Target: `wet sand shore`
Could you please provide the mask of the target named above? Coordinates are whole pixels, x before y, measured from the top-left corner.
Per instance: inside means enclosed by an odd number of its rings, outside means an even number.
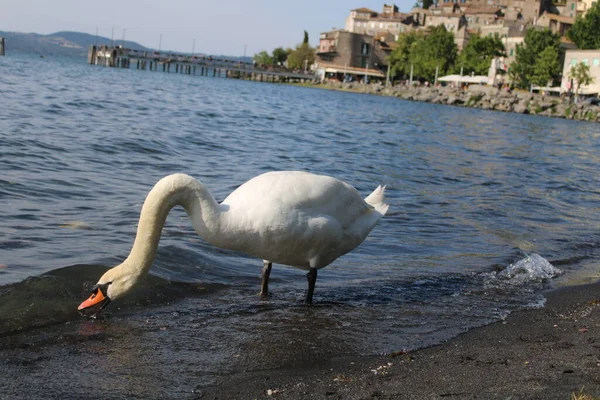
[[[543,308],[515,312],[504,321],[468,331],[444,344],[416,351],[376,356],[359,356],[357,344],[368,339],[340,323],[348,317],[343,305],[318,304],[312,307],[290,304],[289,300],[263,302],[252,294],[247,308],[226,315],[214,305],[226,300],[228,288],[209,293],[190,291],[188,297],[160,302],[131,299],[109,310],[97,321],[76,316],[65,322],[0,336],[0,399],[77,399],[92,396],[105,399],[490,399],[569,399],[581,390],[590,395],[600,397],[600,283],[587,285],[566,287],[546,293],[547,303]],[[65,306],[82,297],[81,289],[63,291]],[[50,304],[61,303],[55,294]]]
[[[566,287],[546,293],[547,303],[543,308],[513,313],[504,321],[469,331],[444,344],[409,353],[400,353],[390,356],[353,358],[348,357],[278,369],[235,374],[225,379],[219,384],[203,391],[202,398],[219,399],[243,398],[324,399],[571,399],[573,394],[582,392],[595,398],[600,395],[600,283]]]

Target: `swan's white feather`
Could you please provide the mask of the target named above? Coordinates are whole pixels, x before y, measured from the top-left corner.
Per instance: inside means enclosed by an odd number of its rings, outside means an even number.
[[[218,241],[220,246],[241,251],[272,262],[307,268],[308,267],[322,268],[340,256],[351,250],[363,241],[383,214],[361,198],[360,194],[350,185],[332,177],[294,171],[269,172],[256,177],[243,184],[226,198],[221,204],[223,212],[223,240]]]

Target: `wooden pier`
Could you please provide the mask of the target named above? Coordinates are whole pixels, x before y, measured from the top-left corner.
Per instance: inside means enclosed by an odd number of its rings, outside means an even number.
[[[4,37],[0,37],[0,56],[4,56],[5,54],[5,41]]]
[[[157,71],[182,74],[242,79],[279,83],[288,82],[307,82],[315,80],[315,74],[299,71],[292,71],[284,68],[264,67],[257,66],[252,63],[222,59],[217,59],[210,56],[198,55],[191,55],[151,51],[143,51],[124,48],[120,46],[90,46],[88,53],[88,64],[118,68],[134,68],[140,70]]]

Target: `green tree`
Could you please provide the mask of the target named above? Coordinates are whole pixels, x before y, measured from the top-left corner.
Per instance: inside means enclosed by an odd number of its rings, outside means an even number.
[[[273,65],[273,57],[270,56],[267,51],[262,51],[254,55],[253,60],[257,63],[255,64],[264,65]]]
[[[401,33],[398,38],[397,42],[397,46],[392,52],[390,56],[390,72],[392,76],[405,78],[410,75],[411,57],[414,44],[418,41],[424,39],[424,33],[421,31],[410,31],[412,32]]]
[[[434,4],[434,1],[432,0],[417,0],[413,7],[414,8],[420,8],[427,9],[432,5]]]
[[[548,47],[540,53],[537,60],[532,69],[529,79],[532,84],[540,86],[546,86],[556,77],[557,73],[560,69],[558,54],[557,50],[553,47]]]
[[[306,67],[307,69],[314,63],[315,59],[315,49],[309,46],[308,43],[301,43],[289,54],[287,60],[289,68],[296,69],[303,69]]]
[[[590,75],[590,69],[589,65],[583,63],[579,63],[574,66],[572,66],[569,72],[569,77],[576,82],[576,88],[575,93],[579,94],[581,86],[585,86],[590,84],[594,82],[594,78]]]
[[[505,56],[505,48],[500,38],[495,36],[491,37],[487,36],[483,37],[479,35],[473,35],[458,57],[455,69],[458,73],[462,67],[464,75],[469,75],[473,74],[480,75],[487,75],[492,59],[495,57]]]
[[[272,55],[273,63],[276,65],[283,65],[283,63],[287,60],[288,56],[288,52],[284,49],[282,47],[278,47],[273,50]]]
[[[517,45],[515,61],[511,66],[509,73],[512,81],[518,86],[522,88],[529,88],[530,84],[545,80],[544,85],[551,80],[560,78],[563,53],[560,49],[560,35],[552,33],[549,29],[530,29],[526,32],[523,44]]]
[[[434,81],[436,68],[438,68],[438,75],[440,76],[445,74],[453,68],[457,57],[457,49],[452,32],[448,32],[443,25],[439,25],[430,29],[426,34],[420,31],[400,34],[397,42],[398,46],[392,53],[390,57],[391,73],[395,76],[407,77],[410,73],[412,65],[414,77],[425,79],[430,81]]]
[[[567,33],[567,37],[574,42],[579,49],[600,49],[600,2],[594,2],[592,8],[583,16],[578,16],[575,22],[571,28]]]
[[[453,68],[456,61],[458,51],[454,39],[454,34],[447,31],[444,25],[441,25],[431,28],[429,32],[422,40],[417,40],[412,47],[410,59],[411,63],[414,64],[414,72],[415,76],[431,81],[435,79],[436,68],[439,68],[438,72],[439,76],[444,75]]]
[[[309,42],[309,37],[308,32],[304,29],[304,37],[303,42],[297,45],[295,49],[287,49],[288,54],[287,59],[288,64],[288,68],[297,69],[307,69],[314,63],[315,59],[315,54],[316,52],[314,48],[310,47]]]

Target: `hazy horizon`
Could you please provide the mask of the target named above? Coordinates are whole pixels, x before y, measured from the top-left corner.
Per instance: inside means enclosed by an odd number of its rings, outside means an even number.
[[[50,34],[62,31],[76,31],[121,40],[134,41],[146,47],[177,51],[238,56],[250,56],[262,50],[270,51],[276,47],[293,47],[302,41],[304,30],[308,31],[311,45],[317,46],[320,32],[343,27],[351,9],[365,7],[381,12],[385,1],[365,0],[332,0],[325,2],[311,0],[287,3],[283,6],[274,0],[251,2],[236,0],[229,1],[225,9],[222,4],[215,1],[194,2],[190,0],[182,0],[170,2],[133,0],[127,1],[107,0],[101,3],[93,3],[74,0],[57,0],[50,2],[39,0],[4,0],[0,17],[0,30],[27,33]],[[404,12],[409,11],[415,1],[402,0],[394,3]]]

